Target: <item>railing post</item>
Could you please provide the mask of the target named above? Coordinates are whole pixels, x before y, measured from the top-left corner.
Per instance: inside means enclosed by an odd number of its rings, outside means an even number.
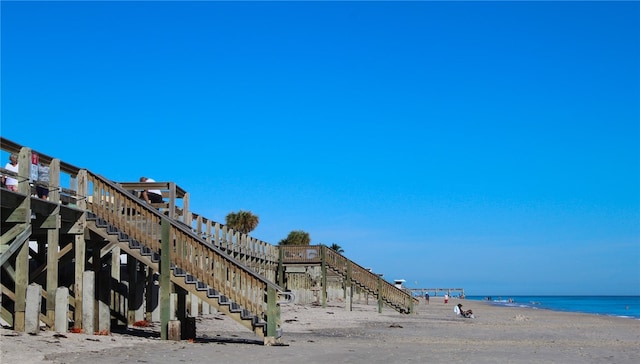
[[[378,275],[378,313],[382,313],[383,303],[382,285],[383,285],[382,279],[382,275]]]
[[[321,267],[322,283],[321,282],[322,288],[322,307],[326,309],[327,301],[327,279],[326,256],[325,246],[320,246],[321,263]]]
[[[277,274],[278,284],[280,287],[284,287],[284,249],[285,248],[281,247],[278,250],[279,254],[279,258],[277,270]]]
[[[345,300],[348,304],[347,310],[352,312],[353,306],[353,290],[351,278],[352,272],[352,263],[349,259],[346,262],[347,265],[345,285]]]
[[[169,185],[169,211],[168,215],[171,219],[175,219],[176,201],[176,186],[175,182],[170,182]],[[190,221],[185,221],[183,222],[187,224],[191,227]]]
[[[159,279],[160,281],[160,308],[161,330],[161,340],[168,340],[168,327],[170,319],[170,292],[171,294],[170,267],[171,262],[170,257],[170,232],[171,224],[164,217],[161,221],[161,230],[160,275]]]

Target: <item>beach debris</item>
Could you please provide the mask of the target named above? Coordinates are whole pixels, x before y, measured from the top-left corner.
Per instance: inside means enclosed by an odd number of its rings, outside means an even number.
[[[53,337],[58,338],[66,338],[68,337],[63,334],[57,333],[53,335]]]
[[[98,339],[90,338],[86,338],[87,341],[92,341],[97,342],[101,341]]]
[[[295,319],[287,319],[283,321],[286,323],[296,322],[299,320]]]
[[[104,330],[97,331],[94,333],[95,335],[106,336],[110,336],[111,334],[109,330],[108,329],[104,329]]]
[[[85,331],[81,328],[74,327],[69,330],[70,333],[82,333]]]
[[[147,327],[151,326],[151,323],[149,321],[143,320],[138,321],[134,322],[133,326],[136,327]]]
[[[514,319],[517,321],[529,321],[530,319],[529,317],[519,314],[514,317]]]
[[[396,323],[391,324],[389,327],[392,328],[402,328],[404,327]]]

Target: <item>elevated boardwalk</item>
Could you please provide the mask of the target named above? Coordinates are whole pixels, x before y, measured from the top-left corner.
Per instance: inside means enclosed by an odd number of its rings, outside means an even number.
[[[160,320],[162,339],[170,339],[177,321],[184,337],[185,324],[198,308],[188,307],[187,302],[197,300],[224,313],[262,338],[267,346],[281,339],[280,306],[292,302],[292,277],[303,267],[314,267],[321,273],[320,288],[323,306],[327,300],[330,273],[341,278],[345,291],[362,290],[378,299],[379,307],[386,305],[400,312],[412,313],[416,299],[341,255],[323,246],[275,246],[238,232],[189,210],[190,195],[173,182],[138,183],[134,182],[113,182],[99,175],[2,138],[0,142],[3,152],[19,154],[18,192],[1,189],[2,243],[0,247],[2,270],[2,286],[1,317],[18,331],[34,331],[41,320],[49,329],[64,332],[70,328],[88,333],[109,331],[113,323],[131,326],[139,320]],[[50,165],[49,200],[43,200],[33,196],[35,182],[30,179],[33,160]],[[131,193],[144,188],[161,189],[164,198],[162,203],[149,205]],[[3,169],[2,174],[12,174]]]

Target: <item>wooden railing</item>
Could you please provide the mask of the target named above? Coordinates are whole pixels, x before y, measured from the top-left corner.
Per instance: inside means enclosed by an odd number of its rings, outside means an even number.
[[[344,277],[348,277],[354,282],[371,292],[375,293],[385,302],[408,313],[412,311],[413,305],[418,301],[408,293],[396,287],[392,284],[384,280],[378,275],[348,259],[334,250],[323,245],[309,246],[291,246],[285,245],[278,248],[282,250],[281,255],[283,263],[322,264],[323,260],[326,265],[331,269]]]
[[[194,213],[191,213],[191,222],[190,226],[194,233],[208,243],[218,248],[241,262],[246,266],[250,268],[270,281],[275,282],[275,274],[278,261],[278,247],[245,234],[235,231],[227,226]]]

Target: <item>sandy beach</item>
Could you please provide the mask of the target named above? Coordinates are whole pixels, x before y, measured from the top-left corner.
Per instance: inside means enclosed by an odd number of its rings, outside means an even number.
[[[33,336],[1,328],[0,359],[2,363],[144,363],[214,362],[221,363],[243,363],[267,360],[280,363],[376,363],[417,362],[455,363],[459,362],[486,363],[640,363],[640,320],[519,308],[493,307],[485,302],[457,300],[444,304],[441,298],[433,297],[428,305],[422,299],[414,315],[402,315],[386,307],[378,314],[376,304],[354,304],[353,311],[347,311],[341,302],[331,302],[327,307],[292,305],[282,306],[283,346],[262,346],[262,340],[220,313],[197,317],[197,339],[193,341],[159,341],[158,327],[101,335],[45,332]],[[475,319],[466,319],[453,314],[453,305],[460,302],[475,313]]]

